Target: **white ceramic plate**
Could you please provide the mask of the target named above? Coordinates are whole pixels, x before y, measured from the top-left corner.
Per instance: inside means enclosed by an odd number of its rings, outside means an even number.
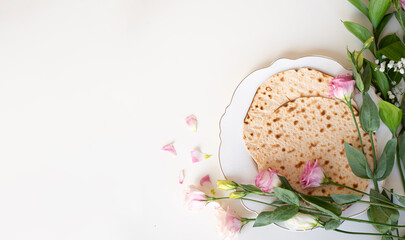
[[[243,139],[243,121],[258,88],[263,82],[276,73],[291,69],[306,67],[312,68],[333,76],[349,73],[349,71],[343,68],[340,64],[333,60],[328,58],[317,56],[310,56],[293,60],[289,59],[280,59],[271,64],[271,66],[255,71],[245,78],[239,85],[235,91],[231,101],[220,121],[220,136],[221,142],[219,154],[220,164],[225,178],[239,183],[248,184],[254,184],[254,180],[258,172],[256,164],[250,156],[245,146]],[[381,121],[381,128],[376,132],[377,142],[377,155],[381,154],[387,141],[392,137],[389,130]],[[355,216],[367,210],[367,204],[356,203],[351,206],[343,212],[342,216]],[[264,205],[248,201],[242,201],[243,205],[249,210],[258,214],[262,211],[270,209]],[[371,97],[376,103],[380,101],[379,97],[375,93],[371,88],[369,92]],[[362,102],[361,96],[357,95],[354,99],[360,108]],[[262,199],[268,201],[268,199],[258,196],[253,197],[258,200]],[[284,224],[280,223],[279,226],[285,228]],[[365,195],[364,200],[369,199]]]

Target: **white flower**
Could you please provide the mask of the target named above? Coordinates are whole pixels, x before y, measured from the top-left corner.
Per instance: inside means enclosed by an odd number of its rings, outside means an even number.
[[[377,58],[375,61],[375,64],[379,64],[379,60]]]
[[[385,68],[384,67],[380,67],[379,71],[382,72],[386,71],[385,70]]]
[[[321,226],[320,225],[317,218],[309,214],[297,213],[294,217],[290,219],[285,222],[286,225],[289,229],[297,231],[301,231],[310,230],[317,226]]]
[[[400,74],[404,74],[405,72],[403,68],[402,68],[399,70]]]
[[[387,66],[389,69],[393,68],[395,63],[392,59]]]
[[[401,61],[404,66],[405,64],[405,58],[401,58]]]
[[[402,62],[398,62],[397,65],[398,68],[402,68],[403,65]]]

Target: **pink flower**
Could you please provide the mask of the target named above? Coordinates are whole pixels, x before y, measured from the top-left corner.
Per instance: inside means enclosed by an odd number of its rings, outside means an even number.
[[[313,163],[310,162],[312,161],[308,161],[305,166],[300,178],[300,182],[303,187],[303,188],[307,188],[318,187],[319,186],[327,180],[322,170],[322,169],[318,163],[318,159]]]
[[[197,118],[193,115],[188,116],[185,120],[187,125],[190,129],[191,130],[194,132],[198,131],[197,130],[197,122],[198,124]]]
[[[344,101],[347,103],[351,100],[354,90],[355,80],[352,79],[352,75],[350,74],[345,74],[347,75],[342,75],[338,76],[332,80],[328,85],[332,88],[329,92],[329,97],[333,97]]]
[[[184,202],[186,206],[189,210],[201,210],[207,203],[207,198],[206,194],[198,189],[194,186],[191,185],[185,194],[185,202]]]
[[[405,11],[405,0],[400,0],[400,2],[402,9],[404,9]]]
[[[217,228],[219,232],[222,236],[221,235],[222,239],[229,239],[227,240],[233,239],[236,237],[238,232],[239,232],[243,225],[242,221],[240,217],[236,215],[236,213],[228,207],[227,209],[223,209],[221,206],[219,209],[218,207],[216,212],[217,224]]]
[[[272,191],[274,187],[278,187],[281,186],[281,182],[277,174],[277,170],[276,169],[272,170],[270,167],[268,170],[262,171],[257,175],[255,181],[255,185],[260,188],[263,192],[270,192]]]
[[[192,150],[190,153],[192,159],[192,163],[196,163],[202,161],[203,159],[207,159],[211,157],[213,155],[209,155],[201,152],[197,150]]]
[[[179,184],[183,184],[185,176],[184,173],[184,169],[182,169],[179,174]]]
[[[212,184],[211,183],[210,177],[207,173],[207,175],[202,178],[201,178],[200,182],[200,186],[202,186],[206,183]]]
[[[173,144],[168,144],[164,146],[163,146],[161,150],[169,152],[176,156],[177,154]]]

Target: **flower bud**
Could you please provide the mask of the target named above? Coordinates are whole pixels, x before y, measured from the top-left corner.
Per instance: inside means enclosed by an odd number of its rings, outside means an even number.
[[[229,198],[233,199],[237,199],[245,197],[247,194],[244,192],[240,191],[237,191],[233,192],[229,194]]]
[[[323,172],[322,168],[321,167],[318,163],[318,159],[316,161],[312,163],[312,161],[308,161],[305,166],[300,178],[300,182],[303,188],[307,188],[318,187],[323,183],[324,183],[328,180]]]
[[[274,187],[280,187],[282,184],[277,174],[277,171],[278,170],[269,168],[269,169],[264,171],[260,171],[258,175],[256,176],[255,181],[255,185],[260,188],[263,192],[268,192],[268,193],[272,192]]]
[[[347,103],[350,103],[350,101],[354,94],[354,90],[355,80],[353,80],[353,78],[351,74],[345,74],[347,75],[342,75],[338,76],[332,80],[329,84],[331,88],[329,92],[329,97],[333,97],[341,100]]]
[[[217,188],[221,190],[233,190],[238,188],[238,184],[233,181],[229,180],[217,180]]]
[[[294,217],[290,219],[285,222],[286,226],[291,230],[300,231],[310,230],[317,226],[321,226],[318,221],[318,218],[309,214],[297,213]]]

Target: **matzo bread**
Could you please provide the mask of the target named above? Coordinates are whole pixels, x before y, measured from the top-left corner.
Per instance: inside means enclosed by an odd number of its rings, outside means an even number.
[[[262,84],[258,89],[247,114],[244,121],[244,126],[243,130],[244,140],[248,150],[253,159],[256,160],[260,158],[256,151],[257,143],[263,141],[261,134],[264,132],[263,128],[265,127],[266,121],[280,105],[299,97],[308,96],[320,96],[327,97],[329,89],[330,89],[329,84],[333,77],[316,70],[305,68],[293,69],[281,72],[271,77]]]
[[[352,172],[347,160],[344,148],[344,141],[361,150],[358,134],[349,109],[343,102],[333,99],[321,97],[302,97],[290,101],[281,106],[263,121],[260,142],[251,141],[255,145],[256,161],[260,170],[277,168],[280,175],[285,176],[292,186],[300,192],[311,195],[347,194],[353,192],[345,188],[330,185],[307,189],[301,187],[299,180],[301,174],[307,161],[313,161],[318,160],[328,178],[336,182],[364,191],[367,187],[370,181],[356,177]],[[372,168],[372,152],[370,140],[367,133],[361,132],[363,139],[363,143],[369,164]],[[358,114],[355,109],[356,118],[359,123]]]

